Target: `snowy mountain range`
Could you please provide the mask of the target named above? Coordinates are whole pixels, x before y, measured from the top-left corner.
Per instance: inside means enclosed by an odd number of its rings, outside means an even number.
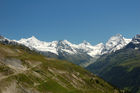
[[[92,45],[88,42],[84,41],[85,42],[75,45],[77,44],[72,44],[72,43],[66,40],[61,41],[57,41],[47,42],[38,40],[37,38],[33,36],[29,38],[26,39],[24,38],[18,41],[17,42],[21,44],[23,44],[31,49],[35,49],[39,51],[48,52],[49,52],[59,55],[58,51],[60,50],[69,54],[83,53],[87,53],[89,56],[93,57],[97,55],[101,55],[105,53],[114,52],[117,50],[121,49],[122,48],[126,45],[131,41],[131,39],[127,39],[122,36],[123,35],[118,34],[116,35],[111,37],[106,44],[100,43],[96,45]]]
[[[38,40],[37,38],[33,36],[29,38],[23,38],[17,41],[15,41],[26,46],[30,48],[31,49],[36,50],[41,52],[52,53],[58,56],[62,56],[60,58],[68,59],[65,57],[71,56],[75,56],[75,54],[78,58],[78,55],[83,55],[79,57],[82,57],[84,55],[85,58],[85,55],[89,58],[93,60],[94,59],[99,58],[97,57],[107,53],[115,52],[115,51],[120,49],[127,45],[131,40],[131,39],[124,38],[122,35],[118,34],[116,35],[111,37],[106,43],[107,44],[100,43],[96,45],[92,45],[88,42],[85,41],[79,44],[73,44],[70,42],[66,40],[57,41],[47,42]],[[84,60],[87,61],[87,60],[85,60],[86,58],[84,59],[79,63],[80,62],[76,63],[85,67],[86,66],[87,66],[91,63],[93,63],[88,60],[89,62],[84,62]],[[68,60],[71,61],[73,62],[73,60]],[[73,57],[69,58],[72,59],[72,58]],[[77,59],[76,61],[78,61]],[[85,63],[86,63],[85,65],[84,63]],[[89,63],[88,65],[87,63]]]
[[[36,50],[36,51],[41,53],[45,55],[50,57],[54,57],[54,56],[60,59],[68,60],[69,61],[82,66],[85,67],[86,67],[96,61],[101,55],[113,52],[122,48],[128,44],[131,40],[131,39],[124,38],[121,34],[117,34],[117,35],[111,37],[105,44],[101,43],[100,43],[96,45],[91,45],[89,42],[85,41],[81,42],[83,43],[77,44],[73,44],[70,42],[66,40],[64,40],[48,42],[38,40],[37,38],[33,36],[29,38],[23,38],[19,40],[10,40],[6,38],[2,37],[1,38],[0,40],[6,40],[10,42],[12,41],[16,43],[24,45],[28,47],[32,50]]]

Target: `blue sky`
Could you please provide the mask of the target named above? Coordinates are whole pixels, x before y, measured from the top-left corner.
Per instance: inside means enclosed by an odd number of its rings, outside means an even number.
[[[38,39],[46,41],[61,40],[66,39],[72,42],[73,43],[79,43],[83,41],[84,40],[88,41],[93,44],[96,44],[100,42],[106,42],[109,37],[111,36],[119,33],[126,37],[130,38],[139,33],[140,33],[140,0],[0,0],[0,34],[3,35],[8,38],[13,39],[17,39],[30,37],[33,35],[37,37]]]

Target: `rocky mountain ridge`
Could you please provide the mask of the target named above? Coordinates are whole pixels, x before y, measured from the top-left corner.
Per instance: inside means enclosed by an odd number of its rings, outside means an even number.
[[[88,42],[87,41],[83,41],[83,43],[77,44],[73,44],[70,42],[66,40],[62,40],[49,42],[41,41],[37,39],[37,38],[33,36],[27,39],[23,38],[19,40],[13,40],[5,39],[11,42],[13,42],[17,43],[22,44],[28,47],[32,50],[35,50],[47,56],[52,57],[58,57],[56,58],[67,60],[76,64],[80,65],[84,67],[86,67],[92,63],[102,55],[105,54],[113,52],[122,48],[128,44],[131,40],[131,39],[124,38],[122,35],[118,34],[114,36],[113,36],[108,40],[106,44],[100,43],[96,45],[92,45]]]

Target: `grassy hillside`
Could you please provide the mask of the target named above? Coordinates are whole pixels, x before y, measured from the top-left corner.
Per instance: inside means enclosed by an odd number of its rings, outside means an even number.
[[[87,69],[97,74],[104,79],[114,85],[118,87],[119,88],[127,90],[132,92],[133,93],[140,93],[140,50],[138,50],[131,48],[125,48],[123,49],[110,54],[102,56],[97,62],[89,66]]]
[[[23,46],[15,45],[6,45],[0,44],[0,93],[119,93],[119,91],[106,82],[100,78],[90,73],[84,69],[80,67],[69,62],[64,61],[51,58],[47,58],[35,52],[31,51],[27,48]]]

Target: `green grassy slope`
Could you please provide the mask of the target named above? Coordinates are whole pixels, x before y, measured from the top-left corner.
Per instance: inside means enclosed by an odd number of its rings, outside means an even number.
[[[119,91],[106,82],[100,78],[90,73],[86,70],[80,67],[69,62],[64,61],[51,58],[47,58],[41,55],[29,50],[28,48],[22,46],[14,45],[16,46],[10,45],[6,45],[0,44],[0,93],[119,93]]]
[[[130,48],[125,48],[123,49],[118,51],[114,53],[110,53],[112,54],[102,56],[97,62],[89,66],[87,69],[97,74],[112,84],[122,89],[125,89],[132,92],[133,93],[140,93],[140,51]]]

